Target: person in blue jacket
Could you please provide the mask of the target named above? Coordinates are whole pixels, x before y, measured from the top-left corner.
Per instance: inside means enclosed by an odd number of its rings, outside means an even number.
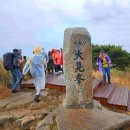
[[[23,78],[22,71],[21,73],[20,67],[21,65],[24,61],[24,59],[21,54],[22,53],[21,50],[17,49],[13,49],[13,58],[14,56],[13,61],[13,69],[11,70],[12,76],[12,93],[19,92],[20,90],[19,91],[20,84]]]

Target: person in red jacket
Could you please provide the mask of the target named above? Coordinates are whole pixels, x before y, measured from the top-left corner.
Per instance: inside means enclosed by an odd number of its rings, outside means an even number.
[[[55,67],[55,74],[58,74],[59,72],[59,63],[60,65],[59,61],[60,63],[59,58],[59,53],[55,50],[57,49],[52,49],[52,57]]]

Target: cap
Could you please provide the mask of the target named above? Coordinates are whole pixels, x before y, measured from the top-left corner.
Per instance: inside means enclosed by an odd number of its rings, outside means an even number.
[[[104,50],[101,50],[100,53],[105,53]]]
[[[22,52],[22,50],[18,49],[13,49],[13,53],[17,53],[18,54]]]

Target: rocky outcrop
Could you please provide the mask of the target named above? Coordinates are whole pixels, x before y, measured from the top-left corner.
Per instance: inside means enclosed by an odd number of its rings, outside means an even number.
[[[52,128],[56,128],[52,130],[117,130],[122,129],[120,130],[125,130],[128,128],[130,128],[129,126],[130,122],[130,116],[129,116],[125,114],[113,112],[109,110],[108,110],[95,101],[94,104],[94,108],[92,109],[68,109],[61,106],[48,115],[46,118],[37,124],[37,129],[35,130],[39,130],[44,127],[49,125]]]
[[[43,91],[41,94],[41,102],[38,103],[34,102],[34,95],[32,91],[24,92],[20,92],[12,95],[12,97],[6,99],[0,100],[0,129],[5,130],[35,130],[36,126],[36,124],[44,119],[49,114],[56,109],[63,100],[63,98],[61,98],[65,96],[65,93],[58,91],[54,90],[48,90],[48,93],[47,91]],[[46,126],[41,127],[43,128],[39,128],[42,130],[42,129],[47,130],[51,130],[50,124]]]

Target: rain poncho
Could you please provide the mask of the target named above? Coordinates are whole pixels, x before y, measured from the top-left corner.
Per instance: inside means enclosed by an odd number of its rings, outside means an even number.
[[[100,56],[97,60],[98,68],[99,71],[102,72],[102,69],[103,65],[102,64],[103,60]],[[106,61],[108,63],[108,67],[110,67],[111,61],[110,57],[107,55],[105,55]]]
[[[47,53],[43,48],[41,52],[41,53],[46,59],[46,64],[44,66],[46,70],[47,68],[47,63],[49,62],[49,58]]]
[[[32,58],[29,58],[24,67],[23,71],[23,75],[27,75],[25,74],[30,70],[31,75],[32,75],[36,91],[36,95],[39,95],[40,93],[40,89],[44,89],[45,87],[45,77],[44,64],[46,64],[46,60],[45,57],[40,54],[34,54]]]

